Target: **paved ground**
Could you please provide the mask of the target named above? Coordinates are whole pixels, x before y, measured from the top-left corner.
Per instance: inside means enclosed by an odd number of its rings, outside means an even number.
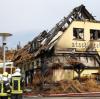
[[[33,97],[27,98],[29,97],[25,98],[22,99],[100,99],[100,97]]]

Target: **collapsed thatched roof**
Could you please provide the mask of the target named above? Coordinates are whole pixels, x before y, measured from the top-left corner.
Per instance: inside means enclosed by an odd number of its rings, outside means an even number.
[[[7,54],[5,56],[6,60],[11,60],[12,62],[14,55],[15,51],[13,50],[8,50],[4,53]],[[1,46],[0,48],[0,57],[1,63],[3,60],[3,50]]]
[[[21,63],[26,61],[29,60],[27,61],[32,60],[30,59],[34,56],[29,52],[30,50],[30,43],[29,43],[22,48],[23,49],[18,49],[15,54],[14,57],[13,62],[14,60],[15,64]]]
[[[6,53],[6,60],[11,60],[12,61],[14,57],[15,50],[8,50]]]

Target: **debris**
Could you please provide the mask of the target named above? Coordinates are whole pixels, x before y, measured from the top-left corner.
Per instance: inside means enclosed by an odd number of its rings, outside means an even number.
[[[100,85],[98,85],[96,81],[92,79],[85,81],[84,88],[85,91],[90,92],[100,92]]]
[[[53,82],[46,84],[42,85],[43,87],[42,86],[43,89],[44,94],[45,93],[52,94],[67,93],[76,93],[91,92],[100,92],[100,85],[97,84],[95,80],[90,79],[88,80],[83,82],[79,82],[78,80],[64,81]],[[36,86],[39,87],[41,86]],[[36,90],[35,88],[34,90]]]

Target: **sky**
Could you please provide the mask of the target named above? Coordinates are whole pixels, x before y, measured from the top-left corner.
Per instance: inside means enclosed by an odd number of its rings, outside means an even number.
[[[20,42],[22,46],[23,46],[29,42],[30,41],[34,39],[38,34],[44,30],[46,30],[48,31],[54,27],[56,23],[58,23],[63,17],[68,15],[72,10],[73,8],[78,6],[82,4],[84,4],[90,13],[98,20],[100,20],[100,10],[99,12],[100,6],[100,0],[0,0],[0,33],[8,32],[14,35],[8,38],[7,39],[7,46],[9,49],[14,48],[16,48],[16,45]],[[0,38],[0,46],[2,46],[1,41],[2,43],[1,36]]]

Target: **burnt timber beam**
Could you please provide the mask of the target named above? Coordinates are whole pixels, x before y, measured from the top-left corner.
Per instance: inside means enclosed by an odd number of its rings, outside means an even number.
[[[89,70],[100,69],[100,67],[90,66],[92,67],[87,66],[86,65],[85,70]],[[64,66],[63,69],[66,69],[73,70],[73,67],[71,66]],[[37,67],[39,68],[34,68],[34,70],[40,70],[42,68]],[[51,68],[53,67],[49,67],[47,68]]]
[[[88,66],[85,66],[84,70],[89,70],[100,69],[100,67],[90,66],[92,67]],[[74,69],[73,66],[64,66],[64,70],[65,69],[73,70]]]
[[[84,53],[86,52],[79,53],[81,52],[77,53],[75,53],[69,52],[71,53],[67,52],[65,53],[55,53],[54,57],[55,56],[63,56],[61,55],[66,56],[70,55],[69,56],[73,55],[77,57],[80,56],[81,57],[85,57],[87,56],[90,57],[88,56],[93,57],[95,55],[99,55],[95,53],[90,52],[92,53]]]

